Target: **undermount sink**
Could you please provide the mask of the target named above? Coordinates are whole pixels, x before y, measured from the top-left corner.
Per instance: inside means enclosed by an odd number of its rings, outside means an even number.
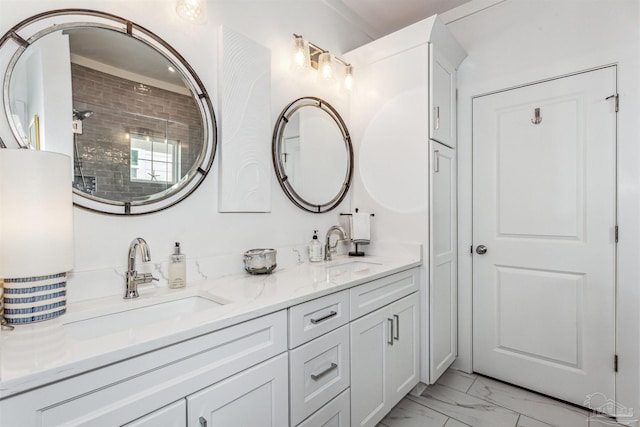
[[[325,267],[327,273],[333,276],[342,274],[347,273],[363,273],[368,272],[371,268],[375,266],[379,266],[380,264],[371,262],[359,261],[350,261],[343,263],[339,264]]]
[[[192,295],[168,301],[164,301],[134,308],[130,307],[124,307],[119,311],[78,320],[74,320],[64,323],[68,333],[74,338],[81,340],[93,339],[102,336],[148,325],[158,322],[171,320],[179,321],[181,316],[207,310],[224,305],[224,303],[217,300],[199,295]]]

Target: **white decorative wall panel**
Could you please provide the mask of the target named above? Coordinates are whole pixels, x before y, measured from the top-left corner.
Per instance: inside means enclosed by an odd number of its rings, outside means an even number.
[[[271,208],[271,160],[270,149],[271,145],[270,98],[270,50],[252,40],[221,25],[219,41],[219,91],[220,157],[219,212],[269,212]]]

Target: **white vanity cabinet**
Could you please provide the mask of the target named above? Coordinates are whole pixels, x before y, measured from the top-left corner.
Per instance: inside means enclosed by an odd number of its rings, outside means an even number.
[[[360,277],[357,285],[292,306],[284,299],[279,307],[288,308],[225,328],[175,342],[166,341],[162,348],[138,350],[136,355],[74,375],[0,399],[0,426],[46,426],[209,427],[225,426],[260,427],[327,427],[372,426],[385,416],[397,402],[413,388],[419,379],[419,268],[403,270],[396,267],[395,272],[363,283]]]
[[[315,426],[373,426],[385,416],[419,381],[419,275],[417,267],[373,280],[340,292],[300,304],[289,309],[290,426],[306,427]]]
[[[174,404],[197,392],[213,385],[220,385],[208,396],[219,395],[229,396],[232,388],[238,396],[247,393],[251,402],[263,399],[251,394],[258,387],[268,383],[267,388],[273,389],[271,407],[286,415],[277,419],[279,427],[287,425],[288,402],[287,397],[287,332],[286,310],[258,318],[146,353],[76,376],[22,393],[0,401],[0,426],[109,426],[130,424],[139,426],[154,425],[172,426],[181,410],[186,421],[183,403]],[[241,375],[248,368],[267,373],[267,378],[260,384],[254,382],[253,375]],[[247,376],[251,376],[253,381],[242,382]]]
[[[417,268],[372,282],[352,289],[352,305],[355,296],[369,295],[368,301],[360,297],[360,305],[364,304],[371,307],[370,312],[350,323],[351,346],[351,426],[374,426],[419,382],[419,301]],[[409,294],[398,301],[387,303],[388,295],[401,296]]]

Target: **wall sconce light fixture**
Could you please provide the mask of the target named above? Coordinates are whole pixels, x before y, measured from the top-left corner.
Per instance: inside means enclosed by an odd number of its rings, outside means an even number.
[[[183,19],[192,23],[199,24],[204,24],[206,21],[206,0],[176,0],[176,11],[177,15]]]
[[[327,51],[326,52],[320,53],[318,57],[318,64],[317,68],[318,72],[318,82],[332,82],[334,79],[334,55]]]
[[[0,184],[0,277],[4,279],[4,316],[9,325],[33,323],[57,317],[66,312],[66,273],[73,268],[73,211],[71,177],[71,158],[57,153],[25,149],[0,149],[0,169],[3,175]]]
[[[350,65],[346,65],[345,68],[344,86],[346,90],[351,91],[353,88],[353,67]]]
[[[315,68],[318,72],[318,81],[323,83],[326,82],[334,82],[336,74],[335,69],[338,63],[344,67],[344,79],[343,83],[346,90],[352,90],[354,81],[353,74],[353,68],[350,64],[326,50],[304,39],[301,35],[293,34],[294,42],[292,56],[292,69],[296,71],[304,71],[310,68]]]
[[[291,63],[291,67],[293,71],[300,72],[305,72],[311,67],[310,58],[309,43],[301,36],[294,36],[294,40]]]

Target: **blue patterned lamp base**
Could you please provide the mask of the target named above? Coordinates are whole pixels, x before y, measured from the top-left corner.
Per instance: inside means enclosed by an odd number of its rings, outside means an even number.
[[[66,310],[66,273],[52,275],[24,278],[4,278],[4,316],[8,324],[25,324],[52,319],[64,314]]]

